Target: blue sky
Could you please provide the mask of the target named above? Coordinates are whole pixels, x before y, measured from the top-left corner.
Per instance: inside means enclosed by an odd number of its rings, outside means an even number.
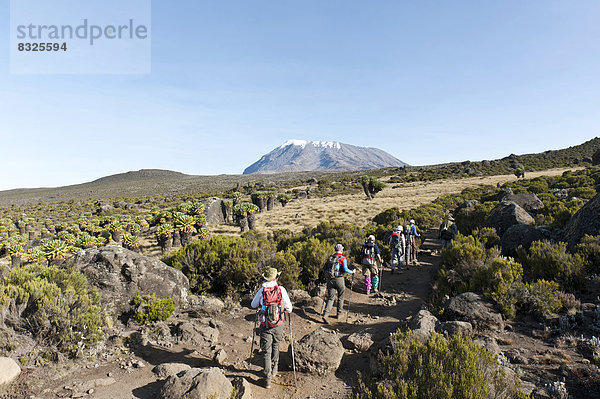
[[[600,2],[596,1],[355,1],[351,0],[255,1],[154,1],[152,5],[152,73],[143,75],[10,75],[9,60],[9,28],[0,29],[0,40],[8,49],[0,53],[0,134],[3,144],[1,189],[74,184],[125,171],[146,168],[171,169],[191,174],[236,174],[288,139],[339,141],[355,145],[377,147],[412,165],[499,158],[512,153],[531,153],[579,144],[600,134]],[[0,4],[0,19],[7,27],[10,16],[9,1]]]

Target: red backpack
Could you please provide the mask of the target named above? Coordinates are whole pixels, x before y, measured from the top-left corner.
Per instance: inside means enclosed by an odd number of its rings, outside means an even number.
[[[281,289],[278,285],[273,287],[267,287],[263,288],[263,313],[265,317],[265,325],[269,328],[277,327],[283,323],[285,319],[284,312],[284,306]]]

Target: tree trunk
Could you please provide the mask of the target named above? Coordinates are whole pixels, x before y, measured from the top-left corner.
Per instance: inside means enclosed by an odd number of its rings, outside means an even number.
[[[230,223],[231,219],[232,208],[225,206],[222,202],[222,211],[225,222],[226,223]]]
[[[119,231],[115,231],[111,232],[111,234],[113,241],[120,243],[121,241],[121,232]]]
[[[181,236],[179,231],[177,230],[175,230],[172,235],[172,245],[175,246],[180,246],[181,242]]]
[[[255,214],[248,214],[247,219],[248,223],[248,227],[250,230],[254,230],[256,227],[255,221],[256,217]]]
[[[11,268],[14,269],[19,268],[21,265],[21,255],[11,255]]]
[[[192,233],[190,232],[183,232],[183,230],[180,234],[180,239],[182,246],[186,246],[190,244],[193,240]]]
[[[281,201],[280,199],[280,202],[283,208],[284,207],[287,205],[287,201]]]
[[[25,227],[19,227],[19,234],[21,235],[25,235],[27,232],[27,228]]]
[[[268,197],[267,202],[267,211],[271,211],[274,207],[275,201],[275,197]]]
[[[170,236],[161,236],[158,240],[159,246],[160,246],[163,253],[166,252],[170,251],[172,247],[172,237]]]
[[[246,215],[238,215],[238,223],[242,233],[246,232],[249,230],[248,223],[248,219]]]
[[[35,237],[35,231],[31,230],[30,232],[29,230],[29,241],[33,241]]]
[[[364,182],[362,183],[363,189],[366,195],[369,200],[372,200],[373,198],[369,189],[369,184],[366,182]]]

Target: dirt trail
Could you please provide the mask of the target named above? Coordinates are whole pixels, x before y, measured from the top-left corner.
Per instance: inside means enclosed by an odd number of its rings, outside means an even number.
[[[350,396],[352,386],[356,384],[357,371],[367,373],[369,369],[369,353],[356,353],[346,350],[341,366],[334,375],[316,376],[297,372],[297,391],[294,387],[294,372],[286,367],[286,353],[289,347],[289,327],[285,327],[285,337],[281,345],[280,373],[273,381],[272,389],[263,389],[261,358],[257,353],[252,362],[248,364],[255,311],[247,308],[239,308],[232,313],[214,318],[220,331],[218,344],[204,347],[179,344],[168,347],[149,344],[132,351],[107,351],[99,358],[76,362],[67,362],[24,370],[19,392],[10,398],[37,398],[80,397],[102,399],[138,398],[143,399],[156,398],[163,384],[151,371],[155,365],[170,362],[186,363],[192,367],[221,367],[228,377],[243,376],[252,386],[254,397],[295,398],[341,398]],[[342,340],[354,332],[370,332],[376,344],[400,327],[405,319],[419,310],[425,303],[429,294],[432,271],[438,266],[439,257],[426,254],[419,257],[420,264],[401,274],[391,274],[389,269],[384,270],[382,281],[383,291],[376,295],[365,296],[361,273],[356,274],[348,323],[345,323],[346,313],[338,321],[331,319],[331,325],[322,324],[319,314],[320,310],[295,308],[292,317],[293,336],[295,342],[315,329],[323,327],[337,331]],[[228,355],[227,367],[219,366],[211,359],[218,348],[224,348]],[[430,233],[422,249],[435,251],[439,248],[437,242]],[[93,382],[113,378],[115,382],[107,386],[94,386]],[[184,320],[189,316],[184,314],[178,316]],[[347,306],[349,295],[348,289],[345,300]],[[31,388],[26,388],[25,381],[29,382]],[[396,304],[390,304],[390,300],[395,300]],[[122,332],[128,334],[134,330]]]

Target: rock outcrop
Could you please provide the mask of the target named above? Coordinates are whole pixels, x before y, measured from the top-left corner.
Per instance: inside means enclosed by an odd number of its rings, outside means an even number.
[[[219,338],[219,330],[208,325],[203,325],[195,322],[185,321],[178,324],[175,328],[175,334],[181,342],[188,343],[195,346],[205,346],[213,343],[217,343]]]
[[[526,225],[533,224],[535,221],[522,207],[515,203],[510,201],[503,201],[492,210],[486,219],[484,223],[485,226],[495,228],[499,236],[502,236],[508,228],[516,224],[524,224]]]
[[[207,225],[217,225],[225,222],[225,220],[222,208],[223,208],[222,201],[220,198],[215,197],[211,197],[203,201],[205,208],[204,214],[206,215],[206,221]]]
[[[548,238],[543,232],[542,230],[530,225],[516,224],[509,227],[502,236],[500,243],[502,249],[502,253],[506,256],[510,256],[514,257],[516,254],[516,249],[521,245],[526,249],[528,249],[534,241],[544,240]]]
[[[572,217],[563,229],[563,238],[568,244],[569,249],[573,249],[585,234],[592,235],[596,235],[600,234],[600,194],[597,194],[575,214]]]
[[[504,201],[510,201],[515,203],[530,213],[535,213],[544,207],[544,203],[538,198],[536,194],[530,193],[520,193],[518,194],[509,194],[504,197]]]
[[[233,389],[233,385],[227,378],[219,368],[214,367],[205,369],[193,368],[185,372],[179,376],[170,376],[166,381],[160,392],[161,399],[179,399],[183,398],[206,399],[210,398],[219,399],[228,399]]]
[[[494,309],[492,304],[481,295],[471,292],[466,292],[452,298],[447,301],[444,305],[445,310],[444,315],[448,320],[469,322],[478,330],[503,330],[503,320],[501,314]]]
[[[344,347],[351,350],[355,350],[361,352],[366,352],[370,349],[373,344],[372,334],[365,332],[358,332],[354,333],[347,337],[346,341],[344,343]]]
[[[16,362],[16,361],[10,358],[6,357],[0,357],[0,388],[11,383],[12,382],[17,379],[21,372],[21,368]]]
[[[86,277],[91,285],[97,287],[102,297],[101,301],[104,310],[111,315],[117,315],[130,310],[130,301],[138,294],[150,294],[154,293],[161,298],[173,297],[180,306],[186,304],[189,285],[187,277],[180,271],[168,266],[156,258],[143,256],[137,253],[118,246],[105,246],[105,247],[83,250],[67,260],[69,266],[81,271]]]
[[[294,345],[296,366],[297,370],[313,374],[325,375],[336,371],[340,364],[344,353],[344,349],[338,335],[334,332],[323,328],[319,328],[301,339]],[[288,357],[291,365],[291,353],[288,353]]]

